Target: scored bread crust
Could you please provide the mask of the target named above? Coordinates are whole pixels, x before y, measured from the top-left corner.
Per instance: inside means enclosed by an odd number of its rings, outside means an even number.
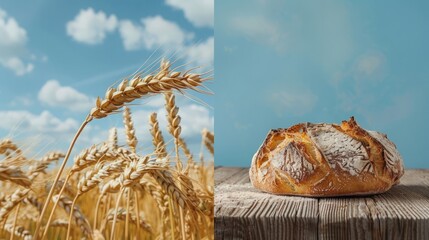
[[[343,121],[340,125],[324,123],[320,124],[304,123],[298,124],[286,129],[271,130],[263,143],[253,157],[251,167],[249,171],[250,179],[253,186],[263,191],[276,194],[322,197],[354,195],[367,195],[385,192],[398,182],[404,171],[402,159],[394,143],[389,140],[385,134],[365,130],[358,125],[352,116],[348,121]]]

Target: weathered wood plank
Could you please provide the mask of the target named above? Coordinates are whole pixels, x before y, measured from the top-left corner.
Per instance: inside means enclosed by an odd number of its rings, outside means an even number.
[[[360,197],[320,198],[307,198],[287,196],[279,196],[260,192],[251,186],[248,176],[248,168],[221,168],[215,169],[215,239],[429,239],[429,170],[407,170],[399,185],[394,187],[386,193],[372,196]]]
[[[220,167],[215,169],[215,185],[221,184],[223,182],[234,176],[237,172],[242,171],[243,171],[243,168],[230,168]]]
[[[214,181],[218,183],[215,186],[215,225],[216,223],[215,235],[216,239],[317,239],[317,200],[309,198],[289,197],[272,195],[263,193],[255,189],[251,186],[248,174],[248,169],[242,169],[239,171],[235,171],[233,176],[227,177],[220,175],[223,178]]]

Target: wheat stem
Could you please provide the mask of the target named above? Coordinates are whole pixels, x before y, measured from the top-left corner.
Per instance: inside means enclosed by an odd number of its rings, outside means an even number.
[[[115,227],[117,219],[117,211],[119,207],[120,202],[123,192],[124,192],[125,188],[121,188],[123,189],[119,192],[118,198],[116,202],[114,214],[114,217],[112,225],[110,240],[113,240],[114,238]]]
[[[19,202],[16,209],[15,216],[13,222],[12,230],[11,233],[10,240],[13,240],[15,231],[16,224],[18,217],[19,212],[21,204]]]
[[[94,216],[93,229],[96,229],[98,216],[99,205],[101,201],[104,196],[105,195],[100,195],[98,198],[96,205],[95,212]]]
[[[38,236],[39,232],[45,212],[50,201],[53,195],[55,187],[54,187],[57,183],[63,171],[68,160],[75,143],[80,134],[83,130],[85,127],[91,120],[90,116],[88,116],[84,122],[82,124],[75,135],[69,147],[64,159],[58,172],[55,178],[53,185],[50,190],[47,197],[43,207],[36,225],[34,236],[36,240],[38,239]],[[67,181],[65,181],[64,185],[66,185]],[[55,209],[51,210],[54,211]]]
[[[128,240],[129,224],[129,214],[130,202],[131,192],[131,188],[128,188],[127,194],[126,207],[126,211],[125,228],[125,239]]]
[[[46,236],[52,220],[54,213],[59,201],[54,201],[54,204],[52,208],[47,222],[45,226],[45,228],[41,238],[42,240]],[[67,183],[71,176],[69,173],[65,178],[64,183],[60,190],[58,195],[59,197],[60,198],[62,194],[66,187]],[[51,189],[54,189],[56,186],[57,185],[52,185]],[[46,201],[48,201],[47,199]],[[35,234],[34,236],[36,236]]]
[[[172,239],[175,239],[175,226],[174,222],[173,207],[173,203],[171,198],[169,198],[169,209],[170,219],[170,223]]]
[[[66,237],[66,240],[70,240],[69,239],[71,228],[71,223],[73,215],[75,204],[79,196],[80,195],[76,195],[71,205],[69,217],[68,221],[68,225]]]
[[[136,215],[137,223],[140,223],[140,217],[139,200],[137,191],[134,191],[135,205]],[[137,240],[141,238],[139,238],[139,233],[140,227],[138,227],[136,231],[137,231],[136,234],[136,238]]]

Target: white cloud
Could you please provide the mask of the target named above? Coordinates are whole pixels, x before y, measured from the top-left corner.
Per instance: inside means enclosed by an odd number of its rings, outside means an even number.
[[[71,87],[67,86],[63,86],[56,80],[48,80],[41,89],[38,94],[38,98],[41,102],[49,106],[58,107],[62,107],[74,111],[89,111],[95,102],[94,100],[82,93]]]
[[[214,0],[166,0],[166,4],[183,11],[186,18],[197,27],[205,27],[203,26],[213,27],[214,23]]]
[[[274,111],[280,116],[289,114],[302,115],[311,111],[314,107],[317,101],[317,96],[312,92],[308,90],[300,90],[294,91],[290,90],[288,91],[283,91],[273,92],[269,94],[268,99],[269,104],[273,107]]]
[[[193,62],[197,64],[195,65],[201,66],[205,66],[211,68],[213,67],[214,57],[214,39],[213,37],[209,37],[206,41],[198,44],[193,45],[188,47],[186,51],[187,61]]]
[[[176,23],[169,21],[158,15],[159,16],[149,17],[141,19],[141,24],[135,24],[129,20],[122,20],[119,25],[119,30],[124,46],[126,50],[134,50],[145,49],[152,50],[158,47],[165,49],[172,48],[177,49],[182,47],[186,41],[193,38],[193,34],[185,32]]]
[[[72,37],[76,41],[92,45],[102,43],[106,36],[106,33],[113,32],[116,28],[118,24],[118,21],[115,15],[108,16],[102,11],[95,12],[92,8],[89,8],[85,10],[80,10],[79,14],[71,21],[68,22],[66,26],[67,34]]]
[[[202,129],[206,128],[213,129],[214,119],[209,113],[208,109],[202,106],[194,104],[184,105],[184,106],[180,107],[179,112],[180,117],[181,115],[182,133],[181,133],[183,137],[194,137],[201,134]]]
[[[380,128],[381,129],[385,127],[393,124],[402,123],[408,118],[415,115],[419,110],[416,106],[418,106],[418,101],[420,100],[421,96],[425,96],[425,94],[421,94],[417,89],[413,91],[407,91],[397,95],[393,94],[384,106],[378,106],[373,108],[374,104],[362,105],[356,107],[355,111],[361,114],[368,122],[368,123],[376,128]]]
[[[26,30],[20,26],[16,20],[12,17],[9,17],[4,10],[0,9],[0,64],[5,67],[15,72],[16,75],[21,76],[30,72],[34,69],[33,64],[29,63],[25,63],[21,58],[26,54],[27,50],[26,51],[27,34]]]
[[[357,76],[355,77],[359,78],[370,77],[374,77],[378,76],[382,73],[383,69],[385,66],[385,59],[383,54],[377,52],[373,52],[373,53],[366,54],[360,57],[357,62],[355,66]]]
[[[78,123],[73,119],[69,118],[62,120],[58,118],[53,115],[48,111],[44,111],[37,115],[27,111],[0,111],[0,128],[5,130],[9,130],[18,125],[21,132],[30,131],[40,133],[59,133],[75,131],[78,127]]]
[[[20,76],[25,75],[25,74],[30,72],[34,69],[34,65],[30,63],[26,65],[27,64],[23,63],[21,59],[17,57],[13,57],[11,58],[10,58],[4,62],[4,66],[12,70],[14,70],[16,75]]]
[[[233,30],[244,35],[246,37],[253,41],[275,47],[278,50],[284,50],[286,47],[287,35],[283,27],[280,26],[266,16],[260,15],[261,16],[255,15],[250,16],[246,15],[236,16],[231,19],[231,26]]]
[[[17,107],[23,107],[21,106],[27,107],[31,106],[33,104],[33,100],[30,97],[26,96],[17,96],[10,102],[10,106]]]
[[[9,133],[9,136],[24,142],[24,147],[26,147],[26,155],[31,156],[37,155],[40,156],[51,150],[60,150],[65,152],[78,128],[80,123],[72,118],[60,118],[48,111],[43,111],[39,113],[34,113],[23,110],[19,110],[17,111],[0,111],[0,130],[4,130]],[[101,130],[90,125],[85,128],[75,146],[75,150],[77,150],[88,147],[89,145],[101,143],[103,141],[107,138],[107,131]]]

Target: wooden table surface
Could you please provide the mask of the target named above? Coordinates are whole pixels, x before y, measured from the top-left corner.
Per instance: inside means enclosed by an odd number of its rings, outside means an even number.
[[[330,239],[429,239],[429,170],[406,170],[400,184],[385,193],[368,197],[310,198],[286,196],[280,196],[264,193],[253,188],[249,180],[247,168],[234,168],[216,167],[215,172],[215,239]]]

